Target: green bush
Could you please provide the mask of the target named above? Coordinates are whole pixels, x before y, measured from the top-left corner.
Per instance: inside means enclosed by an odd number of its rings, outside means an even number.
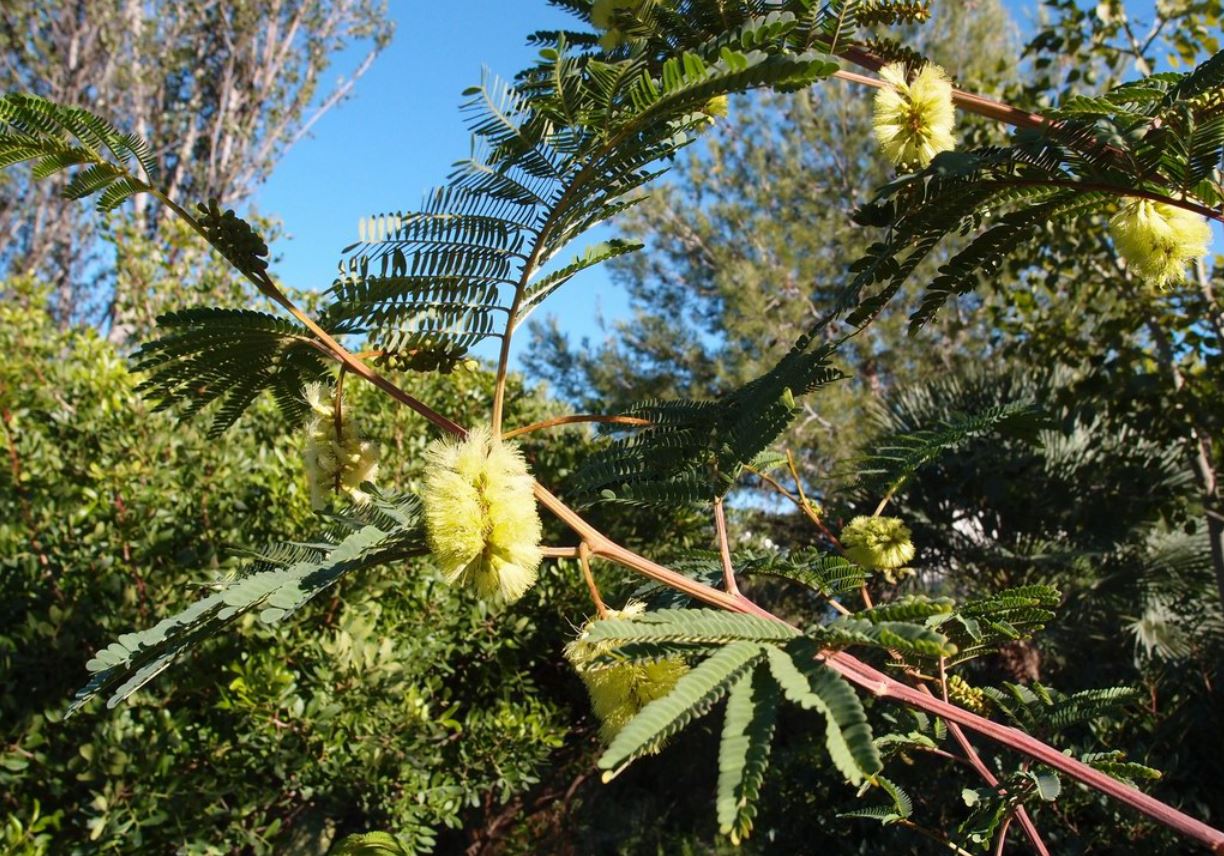
[[[425,559],[349,582],[305,611],[302,624],[273,630],[248,620],[240,637],[222,639],[175,671],[175,680],[144,691],[122,708],[63,718],[66,704],[83,679],[82,660],[113,636],[143,626],[195,599],[202,587],[233,572],[243,559],[235,546],[258,546],[270,531],[304,539],[317,527],[301,474],[298,437],[276,434],[277,417],[270,402],[218,441],[139,402],[125,359],[93,329],[56,330],[45,312],[0,304],[0,391],[7,463],[0,490],[0,679],[11,690],[0,697],[0,798],[6,846],[13,852],[269,852],[291,840],[295,852],[324,852],[334,834],[383,824],[424,848],[474,810],[500,805],[537,781],[576,717],[565,707],[577,684],[555,664],[571,616],[582,613],[584,593],[572,566],[550,565],[523,607],[495,622],[489,606],[441,583]],[[426,438],[407,412],[355,386],[349,398],[366,431],[384,445],[387,477],[410,485]],[[472,412],[487,400],[491,379],[484,371],[462,371],[426,382],[453,413]],[[561,472],[571,463],[541,446],[529,446],[539,472]],[[524,398],[523,417],[545,408],[539,396]]]

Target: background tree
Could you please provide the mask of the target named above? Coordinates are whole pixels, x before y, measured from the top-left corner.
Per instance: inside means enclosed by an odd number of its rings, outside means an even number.
[[[28,93],[131,118],[131,130],[144,138],[169,141],[152,154],[171,196],[216,200],[231,207],[247,199],[290,145],[303,137],[321,116],[344,99],[393,34],[381,0],[275,0],[271,2],[143,3],[132,0],[56,0],[48,3],[14,0],[0,9],[0,89]],[[75,319],[104,323],[118,342],[134,333],[129,315],[143,307],[149,295],[129,285],[105,250],[113,244],[97,244],[98,216],[62,198],[63,181],[31,182],[27,172],[8,170],[0,181],[0,271],[38,275],[54,285],[51,309],[61,325]],[[151,239],[165,219],[162,207],[147,196],[113,217],[130,220],[134,233]],[[330,89],[321,83],[339,53],[360,42],[370,46],[349,76]]]

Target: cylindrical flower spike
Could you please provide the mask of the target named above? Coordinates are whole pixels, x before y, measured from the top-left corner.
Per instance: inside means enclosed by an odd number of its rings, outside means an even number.
[[[305,398],[311,410],[303,456],[312,506],[316,511],[324,508],[332,492],[344,492],[357,502],[366,502],[370,497],[359,488],[363,482],[373,482],[377,476],[378,464],[378,450],[374,444],[361,438],[355,426],[342,406],[338,421],[332,391],[325,384],[313,383],[305,388]]]
[[[497,596],[508,603],[518,600],[535,581],[542,554],[540,548],[542,529],[533,492],[533,481],[520,451],[515,446],[493,439],[488,428],[482,427],[471,429],[465,439],[436,441],[426,452],[427,470],[421,495],[426,520],[428,543],[448,582],[469,585],[482,597]]]
[[[907,82],[905,64],[893,63],[881,69],[880,76],[888,85],[877,91],[874,103],[874,130],[876,138],[884,153],[895,165],[907,167],[926,167],[938,153],[955,148],[955,139],[952,133],[956,117],[952,99],[953,89],[951,82],[942,68],[928,63],[921,69],[912,83]]]
[[[676,657],[647,662],[621,662],[604,665],[594,663],[597,658],[614,650],[614,643],[586,641],[585,632],[592,622],[588,622],[580,636],[566,646],[565,655],[583,680],[591,700],[593,710],[601,722],[600,737],[608,742],[650,702],[667,695],[688,669],[688,665]],[[631,600],[623,610],[608,610],[603,620],[626,620],[643,613],[646,605]]]
[[[1206,257],[1211,239],[1211,230],[1204,217],[1174,205],[1137,198],[1126,202],[1120,211],[1110,219],[1109,233],[1129,269],[1146,281],[1159,287],[1185,281],[1186,266],[1195,259]]]
[[[866,569],[893,570],[904,566],[913,559],[915,552],[910,531],[901,520],[895,518],[858,516],[843,528],[840,537],[847,558]]]

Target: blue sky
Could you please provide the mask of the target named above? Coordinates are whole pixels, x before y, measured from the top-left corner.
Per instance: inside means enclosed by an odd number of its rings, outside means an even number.
[[[283,280],[297,288],[324,288],[331,284],[341,248],[356,239],[358,218],[375,213],[416,208],[427,190],[443,182],[452,164],[468,152],[468,136],[458,109],[463,89],[480,81],[482,67],[508,77],[532,61],[536,51],[524,43],[528,32],[570,25],[573,19],[541,0],[452,0],[445,4],[390,0],[390,13],[398,24],[394,41],[356,86],[354,97],[319,120],[311,135],[289,151],[255,199],[260,212],[280,218],[288,235],[273,248],[282,258],[276,269]],[[573,336],[601,339],[598,318],[619,319],[629,316],[628,301],[599,268],[577,278],[549,301],[541,312],[556,314]],[[1022,23],[1036,6],[1034,0],[1006,0]],[[333,78],[347,72],[361,57],[357,51],[343,57],[330,74]],[[519,336],[516,350],[520,353],[528,337]]]

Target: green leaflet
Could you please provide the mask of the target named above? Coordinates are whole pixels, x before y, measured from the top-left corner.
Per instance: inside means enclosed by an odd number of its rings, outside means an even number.
[[[623,764],[651,750],[684,728],[689,722],[703,715],[726,694],[730,686],[765,655],[762,647],[752,642],[738,641],[725,646],[680,678],[670,694],[649,704],[619,732],[597,763],[605,771],[604,780],[610,779]]]
[[[147,373],[137,391],[157,402],[158,411],[182,404],[188,417],[214,403],[219,403],[209,432],[217,437],[232,425],[263,390],[271,391],[289,422],[299,422],[308,409],[303,397],[305,384],[330,377],[330,370],[321,353],[310,345],[308,331],[295,321],[252,310],[197,308],[168,313],[157,320],[165,335],[142,346],[133,357],[135,371]]]
[[[854,617],[875,623],[890,622],[906,622],[923,621],[933,616],[947,615],[953,611],[955,604],[950,598],[932,598],[921,595],[908,595],[896,601],[882,604],[856,612]]]
[[[810,628],[808,634],[823,645],[840,648],[855,645],[864,645],[927,657],[948,657],[956,653],[956,647],[942,634],[922,625],[898,621],[872,621],[854,616],[838,617],[827,624]],[[935,614],[941,616],[947,613],[940,611]]]
[[[838,817],[876,820],[885,826],[910,817],[913,812],[913,804],[911,799],[906,791],[884,776],[876,776],[873,783],[881,789],[893,801],[891,806],[874,806],[839,813]]]
[[[643,402],[625,414],[645,419],[651,424],[593,454],[574,477],[574,487],[588,498],[633,505],[651,505],[709,501],[728,492],[744,466],[758,457],[789,425],[797,411],[796,398],[843,377],[828,361],[834,349],[833,345],[816,345],[805,335],[773,369],[716,401],[687,400]]]
[[[859,477],[864,486],[883,495],[894,493],[916,472],[946,452],[958,449],[971,440],[994,433],[1011,434],[1031,434],[1041,423],[1040,413],[1033,406],[1023,403],[1012,403],[988,408],[979,413],[961,416],[931,427],[887,434],[878,441],[872,450],[857,462]]]
[[[750,673],[740,677],[729,692],[719,753],[719,772],[716,803],[720,831],[737,844],[750,833],[756,812],[756,803],[769,762],[779,700],[778,688],[764,667],[760,665]]]
[[[122,133],[107,121],[81,108],[63,106],[31,94],[11,93],[0,98],[0,168],[25,161],[34,161],[33,176],[37,179],[45,178],[75,166],[84,166],[64,188],[66,198],[79,199],[101,192],[97,206],[100,211],[111,210],[136,193],[151,189],[151,185],[131,172],[128,166],[133,159],[149,182],[155,181],[158,171],[148,144],[134,135]]]
[[[949,659],[949,666],[956,665],[994,651],[1004,642],[1030,637],[1055,616],[1051,609],[1062,600],[1059,591],[1049,586],[1033,585],[1004,590],[993,595],[963,603],[950,613],[932,616],[926,622],[929,627],[936,628],[957,647],[956,656]]]
[[[424,537],[416,498],[408,496],[393,502],[380,501],[387,508],[368,511],[365,517],[378,523],[361,525],[334,546],[321,549],[302,548],[286,552],[296,560],[284,565],[262,560],[247,574],[147,630],[124,635],[95,654],[86,667],[95,675],[76,695],[68,711],[72,714],[98,695],[108,694],[107,707],[114,707],[166,669],[178,657],[214,635],[241,616],[258,609],[260,619],[270,624],[290,615],[345,574],[425,552]]]
[[[771,673],[780,686],[786,698],[804,708],[817,710],[826,718],[826,747],[835,766],[851,784],[857,785],[879,773],[882,765],[865,712],[854,690],[847,682],[817,659],[822,649],[810,640],[796,638],[783,649],[771,647],[766,650]]]
[[[702,608],[698,609],[669,609],[647,612],[630,620],[607,620],[595,622],[587,632],[589,641],[636,642],[726,643],[741,641],[762,642],[784,642],[799,635],[799,631],[780,621],[721,610]]]

